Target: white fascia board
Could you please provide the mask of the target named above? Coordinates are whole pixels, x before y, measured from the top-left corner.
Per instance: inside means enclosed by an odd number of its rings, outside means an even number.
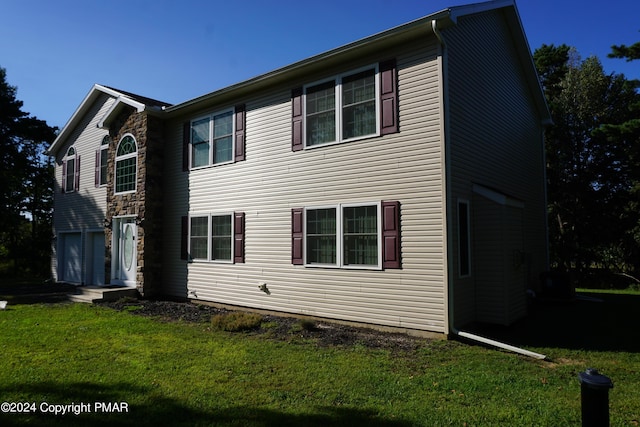
[[[44,153],[53,157],[59,147],[66,139],[73,130],[79,123],[88,110],[101,93],[104,93],[115,98],[124,97],[121,93],[106,87],[95,83],[93,86],[65,125],[50,146]],[[128,101],[135,102],[132,99]]]
[[[112,105],[97,124],[97,127],[101,129],[107,129],[114,114],[120,111],[124,104],[133,107],[139,113],[145,111],[146,105],[127,97],[122,95],[118,95],[115,102]]]

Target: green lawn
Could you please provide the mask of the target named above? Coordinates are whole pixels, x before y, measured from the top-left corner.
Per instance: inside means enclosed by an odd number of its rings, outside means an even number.
[[[551,361],[538,361],[514,354],[455,341],[425,340],[416,352],[377,350],[362,346],[322,347],[312,340],[297,338],[294,334],[286,342],[265,336],[211,330],[210,324],[169,323],[103,307],[80,304],[36,304],[10,305],[0,313],[0,402],[28,403],[35,414],[0,413],[0,425],[143,426],[177,425],[190,426],[302,426],[525,425],[555,426],[580,424],[580,386],[576,374],[592,366],[611,378],[615,385],[610,394],[611,426],[633,426],[640,422],[640,295],[588,294],[604,302],[580,301],[569,304],[547,304],[537,307],[527,321],[508,329],[494,328],[482,332],[547,355]],[[96,402],[125,402],[120,413],[96,413]],[[69,409],[84,410],[82,414],[55,415],[41,411],[75,403]],[[91,413],[78,406],[88,402]]]

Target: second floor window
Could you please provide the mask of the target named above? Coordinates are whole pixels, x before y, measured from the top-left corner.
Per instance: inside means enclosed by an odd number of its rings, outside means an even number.
[[[191,168],[195,168],[219,164],[232,162],[234,158],[233,148],[233,137],[234,133],[233,116],[233,110],[228,110],[198,119],[191,122]]]
[[[135,139],[130,135],[125,135],[118,145],[116,152],[115,165],[115,194],[122,193],[133,192],[136,190],[137,170],[137,147]]]
[[[382,62],[350,71],[332,78],[293,88],[291,92],[291,150],[295,152],[301,150],[386,135],[399,132],[398,85],[397,66],[394,58]]]
[[[63,191],[68,192],[77,191],[78,187],[79,179],[78,180],[79,172],[78,164],[79,157],[76,152],[75,148],[73,146],[68,149],[65,157],[63,165]]]
[[[107,169],[108,153],[108,149],[110,142],[110,137],[107,135],[102,139],[100,148],[96,155],[96,177],[95,181],[96,187],[102,186],[107,184]]]
[[[379,134],[377,98],[378,100],[377,66],[372,67],[350,74],[338,76],[334,79],[305,87],[305,139],[307,147],[346,141],[375,135]]]

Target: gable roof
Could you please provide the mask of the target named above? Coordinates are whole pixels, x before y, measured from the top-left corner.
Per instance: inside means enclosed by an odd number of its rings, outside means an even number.
[[[426,35],[435,35],[440,38],[439,30],[455,26],[459,17],[500,9],[503,10],[512,34],[516,49],[537,109],[544,124],[551,124],[551,117],[533,60],[529,46],[516,5],[515,0],[496,0],[447,8],[410,22],[294,63],[275,70],[181,103],[173,105],[109,87],[95,84],[48,150],[48,154],[54,154],[62,143],[69,135],[98,96],[102,93],[115,97],[116,101],[97,125],[102,128],[107,128],[111,121],[124,106],[134,107],[138,112],[146,111],[159,114],[184,115],[201,108],[207,104],[234,100],[251,92],[304,75],[319,69],[324,69],[350,56],[372,52],[417,36]]]
[[[270,86],[279,82],[286,81],[309,72],[330,67],[332,63],[355,53],[371,52],[419,35],[437,35],[438,29],[444,29],[456,25],[458,18],[465,16],[499,9],[503,9],[510,28],[511,28],[518,55],[537,108],[544,124],[550,123],[550,114],[531,54],[530,48],[517,9],[515,0],[496,0],[447,8],[407,23],[289,65],[187,101],[165,108],[168,114],[186,114],[208,103],[222,102],[227,99],[237,98],[250,91]]]
[[[100,120],[98,127],[102,128],[106,127],[119,111],[125,106],[129,106],[134,108],[139,112],[145,111],[154,112],[159,112],[171,104],[116,89],[106,86],[95,84],[88,93],[67,123],[65,125],[49,148],[47,149],[46,154],[51,155],[55,155],[64,142],[70,135],[94,103],[102,94],[106,94],[116,99],[112,106]]]
[[[503,9],[505,13],[504,15],[511,32],[518,56],[520,62],[539,114],[543,125],[548,125],[552,124],[551,114],[541,85],[539,76],[533,60],[532,53],[516,4],[515,0],[496,0],[487,2],[453,7],[448,9],[450,18],[452,22],[456,23],[458,18],[462,16],[485,12],[496,9]]]

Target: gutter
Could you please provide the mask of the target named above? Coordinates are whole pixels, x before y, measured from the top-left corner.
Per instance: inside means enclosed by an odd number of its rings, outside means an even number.
[[[442,116],[441,124],[444,130],[443,135],[445,178],[444,188],[446,196],[445,206],[447,206],[446,213],[446,223],[445,230],[449,231],[449,225],[452,224],[451,215],[450,202],[452,199],[450,192],[451,172],[449,150],[450,139],[448,135],[448,128],[447,124],[448,114],[448,95],[446,75],[447,58],[446,53],[446,45],[444,37],[438,28],[438,19],[431,19],[431,28],[441,47],[441,71],[440,69],[442,95],[441,99],[442,105]],[[469,340],[516,353],[541,360],[545,360],[547,356],[537,353],[495,340],[467,332],[458,330],[455,325],[454,306],[454,285],[452,277],[449,270],[449,262],[447,261],[446,272],[447,270],[447,310],[448,332],[457,336]],[[447,248],[446,252],[448,260],[453,258],[452,251],[453,245],[451,241],[451,233],[447,232],[446,244]]]
[[[425,28],[424,24],[433,19],[446,19],[449,15],[449,10],[444,10],[418,19],[350,43],[345,45],[291,64],[275,70],[223,88],[175,105],[169,106],[163,109],[166,113],[173,114],[179,113],[206,102],[219,99],[225,96],[237,96],[247,90],[272,86],[277,82],[288,81],[306,73],[315,67],[324,69],[328,61],[348,55],[352,52],[357,52],[367,47],[372,50],[381,45],[388,43],[392,44],[401,43],[404,37],[409,37],[413,34],[424,32]]]

